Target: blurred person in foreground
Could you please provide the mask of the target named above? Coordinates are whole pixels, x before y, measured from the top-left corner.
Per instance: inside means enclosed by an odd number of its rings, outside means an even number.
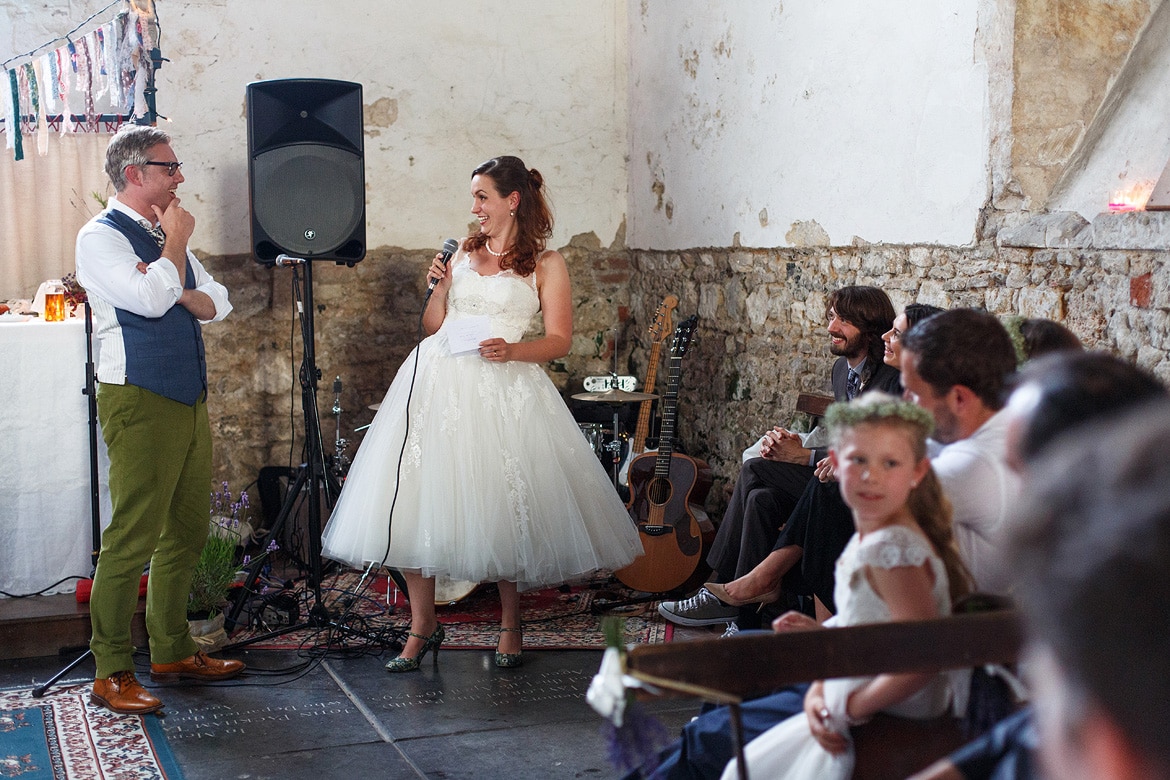
[[[1170,437],[1170,405],[1163,400],[1058,439],[1034,469],[1024,509],[1013,526],[1013,568],[1018,574],[1018,595],[1027,623],[1041,762],[1048,777],[1105,779],[1170,777],[1170,587],[1170,467],[1166,444]]]
[[[1155,377],[1129,363],[1104,352],[1068,351],[1031,360],[1012,381],[1013,390],[1008,403],[1008,459],[1013,469],[1024,477],[1026,493],[1029,473],[1046,452],[1049,444],[1092,422],[1116,416],[1120,412],[1156,399],[1167,399],[1167,390]],[[1028,706],[1005,718],[986,733],[915,776],[914,780],[1026,780],[1038,776],[1032,754],[1037,742],[1033,707]]]

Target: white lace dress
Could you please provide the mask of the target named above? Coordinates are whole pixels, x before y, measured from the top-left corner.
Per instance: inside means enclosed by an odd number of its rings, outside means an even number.
[[[889,608],[873,589],[865,575],[865,567],[892,568],[903,566],[920,566],[928,560],[934,576],[933,597],[939,616],[950,615],[949,585],[944,565],[924,536],[904,526],[890,526],[867,534],[863,539],[855,533],[836,563],[834,598],[840,610],[831,625],[845,626],[892,621]],[[783,780],[844,780],[852,775],[854,760],[852,747],[842,755],[834,756],[825,751],[811,735],[806,714],[802,712],[776,725],[747,744],[745,754],[750,777]],[[908,718],[935,718],[945,711],[951,698],[952,678],[951,673],[940,673],[926,686],[907,699],[883,711]],[[841,733],[849,734],[844,714],[848,696],[873,677],[826,680],[824,694],[831,721]],[[736,780],[739,772],[734,758],[724,769],[722,780]]]
[[[513,343],[522,339],[539,309],[534,274],[524,278],[509,271],[485,277],[473,270],[462,250],[455,256],[445,321],[438,331],[421,342],[399,369],[357,453],[322,539],[324,555],[359,568],[372,561],[421,574],[473,582],[516,581],[520,590],[568,581],[602,568],[622,568],[642,552],[637,531],[610,480],[551,381],[539,365],[525,362],[489,363],[476,353],[452,355],[446,331],[458,320],[476,314],[490,317],[492,335]],[[405,410],[417,353],[418,366],[408,416]],[[401,477],[396,477],[401,450]]]

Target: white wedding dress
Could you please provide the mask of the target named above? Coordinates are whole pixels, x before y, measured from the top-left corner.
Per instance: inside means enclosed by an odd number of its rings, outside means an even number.
[[[834,599],[840,609],[831,626],[846,626],[892,621],[889,608],[873,589],[865,573],[865,567],[890,568],[902,566],[920,566],[928,560],[934,579],[932,595],[940,617],[951,613],[948,579],[944,565],[924,536],[904,526],[889,526],[869,533],[862,539],[855,533],[836,562]],[[854,760],[852,745],[845,753],[834,756],[823,749],[811,735],[807,714],[800,712],[764,732],[747,744],[744,751],[749,777],[773,780],[845,780],[852,775]],[[936,718],[944,712],[951,700],[953,685],[966,683],[964,674],[940,673],[911,697],[887,708],[884,712],[908,718]],[[848,726],[844,717],[849,696],[873,677],[826,680],[824,686],[825,705],[835,730],[848,735]],[[738,780],[738,762],[733,758],[725,768],[721,780]]]
[[[491,335],[513,343],[521,340],[540,308],[533,274],[523,278],[510,271],[483,277],[471,268],[463,250],[455,255],[445,321],[436,333],[423,340],[400,367],[358,451],[322,538],[324,555],[359,568],[372,561],[403,570],[471,582],[516,581],[521,590],[569,581],[603,568],[626,567],[642,550],[636,529],[600,462],[541,366],[525,362],[490,363],[477,353],[451,354],[447,332],[459,319],[484,314],[491,320]],[[417,355],[418,364],[408,416],[405,411]]]

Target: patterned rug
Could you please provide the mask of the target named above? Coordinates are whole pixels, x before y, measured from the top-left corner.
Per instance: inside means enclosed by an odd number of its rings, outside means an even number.
[[[520,595],[525,649],[604,649],[605,641],[599,624],[607,614],[623,618],[626,644],[669,642],[672,637],[672,626],[657,613],[657,600],[623,605],[633,595],[607,576],[586,583],[525,592]],[[337,622],[374,636],[409,628],[409,607],[403,593],[384,575],[366,579],[360,593],[356,592],[362,573],[347,569],[322,581],[322,598],[331,615],[348,614]],[[497,645],[500,610],[498,594],[494,585],[468,586],[464,588],[454,587],[449,592],[454,601],[437,606],[438,619],[447,631],[443,649],[494,649]],[[249,643],[259,649],[298,649],[320,642],[322,629],[310,627]],[[231,635],[232,644],[246,642],[265,633],[265,628],[277,628],[270,619]],[[313,603],[302,582],[293,597],[303,618]],[[255,606],[247,612],[271,616],[276,610]],[[285,615],[277,614],[276,623]]]
[[[28,689],[0,691],[0,778],[19,777],[25,780],[182,780],[183,776],[166,742],[160,719],[154,715],[140,716],[117,715],[88,703],[89,689],[87,685],[51,692],[41,699],[34,699]]]

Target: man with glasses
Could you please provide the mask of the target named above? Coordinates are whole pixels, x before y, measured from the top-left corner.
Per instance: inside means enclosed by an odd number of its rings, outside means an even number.
[[[135,679],[130,625],[137,605],[140,575],[150,563],[146,610],[152,679],[163,682],[225,679],[241,672],[242,662],[212,659],[200,652],[189,634],[186,606],[191,579],[210,528],[211,440],[206,406],[207,384],[201,325],[224,319],[232,309],[226,289],[210,276],[186,246],[196,224],[175,193],[184,178],[167,134],[150,126],[127,126],[110,139],[104,167],[117,193],[108,208],[81,228],[76,241],[77,277],[88,293],[100,346],[97,398],[99,418],[110,461],[109,481],[113,515],[103,537],[90,603],[91,645],[97,667],[91,701],[116,713],[139,714],[158,711],[164,704]]]

